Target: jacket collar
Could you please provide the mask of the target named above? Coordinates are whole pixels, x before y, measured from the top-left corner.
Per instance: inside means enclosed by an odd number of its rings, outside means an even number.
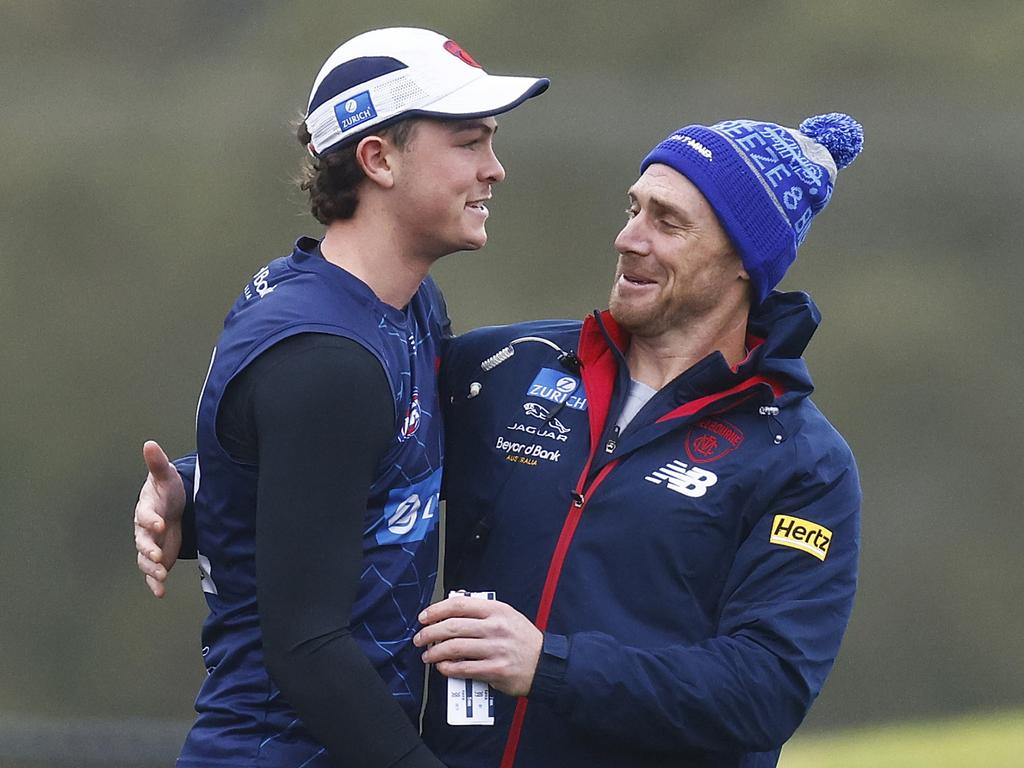
[[[762,384],[770,388],[770,394],[760,402],[801,399],[814,390],[810,375],[801,356],[820,321],[820,313],[809,296],[803,292],[773,293],[749,317],[747,339],[749,354],[734,368],[730,368],[721,353],[715,352],[701,360],[664,387],[657,395],[657,400],[668,399],[660,421],[707,411],[747,397]],[[607,309],[586,318],[580,334],[579,353],[589,401],[592,434],[601,434],[612,406],[618,380],[628,380],[624,354],[629,344],[629,334],[618,326]]]

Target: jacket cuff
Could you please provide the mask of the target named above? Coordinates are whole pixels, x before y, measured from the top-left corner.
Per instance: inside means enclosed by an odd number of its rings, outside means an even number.
[[[539,658],[532,685],[528,695],[531,700],[544,702],[550,705],[555,705],[563,688],[568,666],[568,658],[571,647],[570,639],[566,636],[550,633],[545,633],[541,654]]]

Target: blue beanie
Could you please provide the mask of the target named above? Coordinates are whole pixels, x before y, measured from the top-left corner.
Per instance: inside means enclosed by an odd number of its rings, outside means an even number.
[[[856,120],[842,113],[831,113],[805,119],[798,131],[775,124],[744,119],[724,121],[708,127],[693,124],[679,129],[655,147],[641,163],[641,174],[653,163],[665,164],[687,177],[704,194],[739,254],[752,282],[752,304],[758,306],[778,283],[796,257],[797,250],[809,230],[812,220],[829,202],[838,170],[850,164],[863,148],[863,128]]]

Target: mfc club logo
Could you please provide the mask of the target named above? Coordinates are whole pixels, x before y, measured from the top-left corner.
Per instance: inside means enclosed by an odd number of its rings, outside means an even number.
[[[422,414],[419,399],[418,389],[414,388],[412,393],[409,407],[400,434],[403,441],[414,435],[419,428],[422,418]]]
[[[743,442],[744,436],[741,430],[723,419],[715,418],[705,418],[691,428],[688,432],[685,439],[685,451],[690,460],[695,463],[706,463],[715,461],[725,456],[734,450]]]
[[[476,62],[459,44],[452,40],[449,40],[444,43],[444,49],[468,65],[478,69],[482,69],[481,65]]]

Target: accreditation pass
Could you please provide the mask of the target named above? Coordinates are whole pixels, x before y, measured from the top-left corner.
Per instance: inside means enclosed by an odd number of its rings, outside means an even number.
[[[447,723],[452,726],[467,725],[494,725],[494,695],[490,685],[484,682],[470,679],[447,678]],[[496,599],[494,592],[470,592],[458,590],[450,592],[449,597],[462,596],[492,600]]]

